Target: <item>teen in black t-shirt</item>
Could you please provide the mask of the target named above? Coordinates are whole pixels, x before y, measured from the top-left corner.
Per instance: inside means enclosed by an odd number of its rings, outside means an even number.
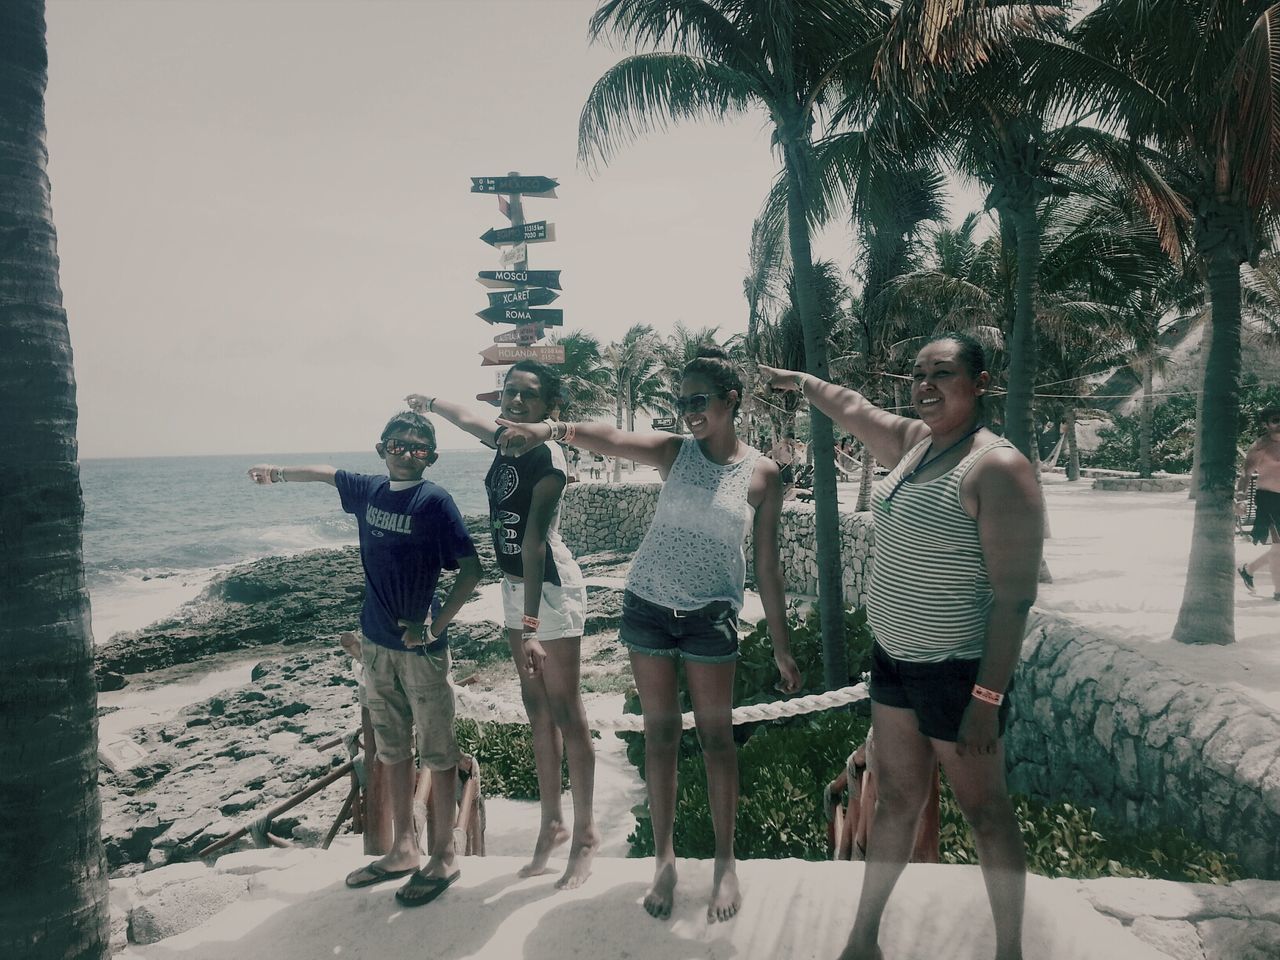
[[[559,508],[568,473],[563,452],[557,444],[547,444],[519,458],[497,454],[485,480],[497,561],[504,574],[502,585],[505,624],[532,729],[543,820],[531,862],[521,870],[522,877],[542,873],[552,850],[569,838],[561,807],[561,741],[568,761],[574,809],[573,835],[567,867],[557,886],[575,888],[587,878],[600,839],[593,817],[594,751],[579,688],[581,639],[585,615],[585,589],[579,568],[558,533]],[[547,418],[560,403],[560,378],[552,368],[532,361],[520,361],[508,370],[501,395],[502,418],[515,422],[536,422]],[[498,427],[492,418],[464,406],[422,394],[411,394],[405,399],[418,413],[437,413],[493,448]]]

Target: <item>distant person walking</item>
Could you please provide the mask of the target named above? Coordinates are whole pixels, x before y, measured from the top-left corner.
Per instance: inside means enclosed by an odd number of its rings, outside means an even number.
[[[521,877],[543,874],[552,851],[569,839],[561,804],[562,756],[567,755],[574,810],[574,825],[567,866],[556,886],[575,889],[587,879],[600,840],[593,816],[595,757],[580,691],[581,639],[585,622],[586,590],[579,567],[558,533],[561,499],[568,473],[564,452],[559,443],[540,443],[520,458],[498,452],[485,478],[497,562],[504,575],[502,586],[505,628],[532,731],[542,819],[531,861],[520,872]],[[502,416],[513,423],[538,423],[560,404],[561,379],[553,368],[524,359],[507,370],[500,398]],[[456,403],[420,393],[405,398],[415,411],[437,413],[491,447],[502,430],[493,419]]]
[[[706,913],[710,921],[732,918],[742,904],[733,852],[739,783],[731,710],[738,646],[737,619],[743,603],[746,568],[745,537],[754,530],[755,575],[768,623],[782,692],[799,690],[800,675],[790,651],[777,539],[781,497],[776,465],[738,438],[734,427],[743,389],[740,375],[721,350],[703,347],[683,371],[677,408],[690,432],[688,438],[663,432],[630,433],[602,423],[518,423],[505,421],[499,447],[517,453],[553,438],[590,450],[656,467],[664,481],[651,527],[633,559],[624,592],[620,639],[628,648],[644,719],[646,778],[655,848],[655,877],[644,899],[645,909],[656,918],[670,916],[677,881],[673,837],[681,715],[677,692],[677,660],[683,659],[706,770],[716,845],[713,886]]]
[[[1280,602],[1280,408],[1269,407],[1260,412],[1259,421],[1265,433],[1248,449],[1242,473],[1237,483],[1237,509],[1243,511],[1245,505],[1241,495],[1247,495],[1250,476],[1257,474],[1255,497],[1255,520],[1251,535],[1253,544],[1270,544],[1269,549],[1253,561],[1240,567],[1238,572],[1250,593],[1255,593],[1255,573],[1264,566],[1268,566],[1272,581],[1273,599]]]
[[[391,852],[346,876],[347,887],[363,887],[407,875],[411,878],[395,895],[402,905],[415,906],[431,902],[458,878],[453,837],[456,807],[448,802],[432,804],[433,847],[427,865],[419,871],[420,849],[413,818],[415,733],[418,763],[430,771],[432,796],[454,798],[460,754],[454,731],[454,698],[448,679],[450,660],[446,628],[477,586],[483,573],[470,536],[450,494],[422,476],[438,458],[434,428],[419,414],[406,412],[391,418],[374,448],[387,465],[388,476],[359,474],[325,465],[305,466],[253,465],[247,473],[257,484],[323,482],[337,487],[343,510],[356,516],[365,586],[359,649],[365,672],[365,695],[379,758],[387,769],[394,839]],[[460,571],[443,605],[435,601],[435,590],[443,568]]]
[[[859,908],[843,960],[879,958],[878,939],[882,913],[915,843],[918,820],[930,794],[936,761],[940,762],[973,833],[995,921],[998,960],[1020,960],[1025,883],[1025,849],[1006,786],[1002,740],[1012,679],[1036,588],[1042,542],[1042,504],[1028,459],[982,424],[982,400],[990,380],[981,346],[967,335],[951,334],[935,338],[920,349],[913,368],[912,404],[920,420],[888,413],[855,392],[802,373],[760,366],[761,379],[776,389],[796,390],[869,448],[876,460],[894,468],[875,490],[872,505],[876,550],[868,598],[868,618],[875,635],[870,691],[876,749],[872,760],[878,791]]]

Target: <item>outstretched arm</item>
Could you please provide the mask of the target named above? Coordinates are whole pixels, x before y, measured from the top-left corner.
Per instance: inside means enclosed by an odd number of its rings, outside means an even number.
[[[251,466],[247,472],[251,480],[261,485],[283,482],[323,482],[336,486],[335,479],[338,468],[327,465],[293,466],[283,466],[263,463]]]
[[[833,384],[806,373],[760,365],[758,369],[765,384],[776,390],[796,390],[847,432],[852,434],[869,448],[876,460],[889,467],[895,465],[908,450],[928,434],[928,429],[920,421],[890,413],[880,408],[856,391]]]
[[[496,425],[495,420],[465,405],[424,394],[410,393],[405,399],[410,408],[420,414],[435,413],[451,423],[476,437],[492,448]]]
[[[777,687],[782,693],[795,693],[801,687],[801,676],[791,651],[785,607],[785,594],[777,540],[782,500],[782,492],[777,465],[766,458],[759,458],[756,470],[761,471],[764,483],[763,496],[756,509],[753,528],[755,575],[757,586],[768,624],[775,660],[781,679]]]
[[[561,425],[561,434],[567,426],[572,428],[571,434],[554,438],[578,447],[607,456],[628,459],[659,468],[663,475],[669,470],[679,452],[683,439],[676,435],[664,433],[643,434],[620,430],[607,424],[592,421]],[[526,452],[539,443],[552,439],[552,429],[547,422],[529,423],[517,423],[500,418],[497,422],[502,431],[498,439],[499,447],[506,454],[516,456]]]

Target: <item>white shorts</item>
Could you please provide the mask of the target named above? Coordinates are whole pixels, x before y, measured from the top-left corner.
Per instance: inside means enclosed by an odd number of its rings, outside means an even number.
[[[542,641],[582,636],[585,622],[586,594],[585,585],[580,583],[557,586],[544,580],[539,611],[540,624],[536,632],[536,639]],[[503,602],[504,624],[507,629],[522,630],[524,611],[524,583],[504,577],[501,585]]]

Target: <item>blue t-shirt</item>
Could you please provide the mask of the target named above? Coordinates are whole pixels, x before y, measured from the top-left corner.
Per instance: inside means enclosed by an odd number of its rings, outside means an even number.
[[[434,591],[442,569],[457,570],[459,558],[475,555],[475,548],[453,499],[444,489],[428,481],[400,491],[392,490],[388,476],[368,475],[339,470],[334,477],[344,511],[356,516],[366,588],[360,623],[363,633],[372,642],[392,649],[405,650],[398,619],[420,623],[440,610]],[[416,648],[421,652],[435,652],[448,646],[447,631],[432,645]]]

